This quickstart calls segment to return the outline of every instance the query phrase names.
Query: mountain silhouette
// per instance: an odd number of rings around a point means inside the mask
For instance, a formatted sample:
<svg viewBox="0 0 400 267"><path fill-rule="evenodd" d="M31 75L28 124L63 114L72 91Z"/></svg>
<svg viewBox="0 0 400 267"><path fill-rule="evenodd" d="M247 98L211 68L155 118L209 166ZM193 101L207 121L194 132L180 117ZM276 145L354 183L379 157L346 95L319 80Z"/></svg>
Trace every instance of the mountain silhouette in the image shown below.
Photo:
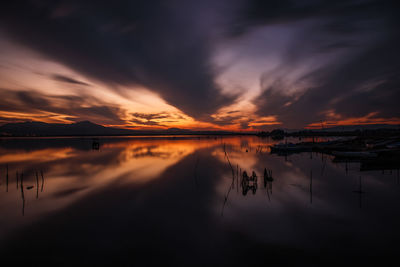
<svg viewBox="0 0 400 267"><path fill-rule="evenodd" d="M93 123L89 121L83 121L70 124L36 122L32 121L30 122L14 123L10 123L0 126L0 136L30 137L39 136L109 136L134 135L193 135L197 134L204 135L219 135L234 134L233 132L219 131L194 131L185 129L173 128L162 130L135 130L107 127Z"/></svg>
<svg viewBox="0 0 400 267"><path fill-rule="evenodd" d="M106 127L93 123L89 121L82 121L77 123L67 124L36 122L10 123L4 125L0 127L0 135L5 136L75 136L80 135L84 136L93 135L126 135L133 134L136 132L131 130Z"/></svg>

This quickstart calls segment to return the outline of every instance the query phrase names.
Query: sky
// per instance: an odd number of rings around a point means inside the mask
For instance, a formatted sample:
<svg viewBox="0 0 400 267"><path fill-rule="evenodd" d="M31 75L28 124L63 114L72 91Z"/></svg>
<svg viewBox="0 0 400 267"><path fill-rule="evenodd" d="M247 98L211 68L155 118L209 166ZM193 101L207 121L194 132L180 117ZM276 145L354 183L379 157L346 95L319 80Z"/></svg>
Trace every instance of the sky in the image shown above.
<svg viewBox="0 0 400 267"><path fill-rule="evenodd" d="M326 127L338 125L400 123L400 33L399 4L394 1L378 0L329 1L319 0L291 1L287 0L158 0L83 1L32 0L28 1L11 1L1 5L0 14L0 124L12 122L37 121L52 123L71 123L86 120L103 125L133 129L159 129L164 128L237 130L242 131L267 130L278 128L293 129Z"/></svg>

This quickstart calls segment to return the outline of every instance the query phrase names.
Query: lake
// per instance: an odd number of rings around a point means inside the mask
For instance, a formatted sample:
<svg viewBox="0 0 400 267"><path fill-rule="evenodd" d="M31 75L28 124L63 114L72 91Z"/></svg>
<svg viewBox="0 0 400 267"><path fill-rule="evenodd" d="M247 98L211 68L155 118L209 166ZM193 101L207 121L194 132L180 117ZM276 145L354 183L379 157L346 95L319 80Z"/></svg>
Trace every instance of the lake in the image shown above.
<svg viewBox="0 0 400 267"><path fill-rule="evenodd" d="M165 137L130 137L0 139L0 261L14 265L38 266L50 263L56 266L86 265L142 266L267 265L327 266L351 262L357 264L382 264L397 258L400 241L400 187L398 170L360 171L360 164L356 162L333 162L332 156L310 152L281 156L270 154L269 146L277 142L266 138L262 139L254 136L169 136ZM258 180L243 183L243 170L251 177L254 170ZM271 172L273 180L264 181L264 169Z"/></svg>

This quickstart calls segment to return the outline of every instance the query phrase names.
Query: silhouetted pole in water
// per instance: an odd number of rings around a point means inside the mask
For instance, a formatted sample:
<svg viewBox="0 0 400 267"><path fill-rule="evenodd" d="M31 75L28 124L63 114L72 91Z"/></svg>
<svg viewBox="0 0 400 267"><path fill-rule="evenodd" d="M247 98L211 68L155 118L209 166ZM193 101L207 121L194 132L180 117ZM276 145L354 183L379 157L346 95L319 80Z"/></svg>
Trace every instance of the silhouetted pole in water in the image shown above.
<svg viewBox="0 0 400 267"><path fill-rule="evenodd" d="M44 180L43 171L41 170L42 186L41 184L41 192L43 192L44 184Z"/></svg>
<svg viewBox="0 0 400 267"><path fill-rule="evenodd" d="M272 170L271 170L264 168L264 188L266 188L268 197L270 201L270 195L272 195L272 183L274 179L273 180L272 174Z"/></svg>
<svg viewBox="0 0 400 267"><path fill-rule="evenodd" d="M228 200L230 192L234 187L235 173L234 169L231 164L229 158L229 157L226 151L226 144L224 143L223 145L224 153L232 172L232 180L231 185L230 185L227 193L224 199L224 200L221 212L221 216L223 216L224 208Z"/></svg>
<svg viewBox="0 0 400 267"><path fill-rule="evenodd" d="M19 184L18 171L16 171L16 184L17 190L19 187L18 186Z"/></svg>
<svg viewBox="0 0 400 267"><path fill-rule="evenodd" d="M38 173L36 170L36 189L37 187L36 194L36 199L38 199L39 189L39 184Z"/></svg>
<svg viewBox="0 0 400 267"><path fill-rule="evenodd" d="M226 151L226 145L224 142L224 147L223 145L225 155L227 159L227 160L232 172L232 176L234 180L234 170L230 162L228 155Z"/></svg>
<svg viewBox="0 0 400 267"><path fill-rule="evenodd" d="M21 181L20 185L21 191L21 195L23 203L22 210L22 215L24 216L25 200L24 194L23 183L23 172L21 175Z"/></svg>
<svg viewBox="0 0 400 267"><path fill-rule="evenodd" d="M239 191L239 167L237 163L237 171L236 184L237 194Z"/></svg>
<svg viewBox="0 0 400 267"><path fill-rule="evenodd" d="M268 185L268 172L266 168L264 170L264 188L266 188L267 192L267 194L269 201L271 200L270 197Z"/></svg>
<svg viewBox="0 0 400 267"><path fill-rule="evenodd" d="M266 189L267 191L267 195L270 202L271 200L270 195L268 187ZM268 186L268 181L267 184Z"/></svg>

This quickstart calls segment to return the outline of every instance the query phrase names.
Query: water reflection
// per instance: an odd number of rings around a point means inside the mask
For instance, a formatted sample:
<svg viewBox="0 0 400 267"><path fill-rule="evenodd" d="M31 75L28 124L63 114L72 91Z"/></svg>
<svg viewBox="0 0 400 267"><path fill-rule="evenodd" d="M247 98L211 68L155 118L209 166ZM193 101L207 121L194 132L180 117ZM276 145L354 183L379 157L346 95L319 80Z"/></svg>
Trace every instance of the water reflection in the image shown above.
<svg viewBox="0 0 400 267"><path fill-rule="evenodd" d="M8 149L0 148L0 164L7 164L7 193L8 191L8 166L16 171L16 188L21 191L22 200L22 206L25 206L25 199L35 207L30 215L34 216L52 210L59 209L96 189L104 187L111 183L115 184L126 183L142 183L157 178L168 167L176 163L184 157L203 146L209 146L210 142L198 144L193 139L186 139L175 143L165 139L155 141L151 139L127 140L106 140L102 146L101 151L86 150L86 143L73 140L60 140L56 141L65 142L65 147L58 147L58 142L51 140L50 147L38 146L30 147L32 140L26 140L27 144L22 145L20 149ZM39 198L39 178L38 169L40 169L42 199L50 200L39 207L30 198ZM12 195L1 195L2 202L11 202ZM47 191L43 192L45 182L44 180L43 169L46 173L48 186ZM83 145L79 147L69 146L69 141ZM25 190L30 190L36 186L36 196ZM23 140L10 140L9 142L21 143ZM6 147L11 145L6 142ZM48 140L40 140L45 142Z"/></svg>
<svg viewBox="0 0 400 267"><path fill-rule="evenodd" d="M44 250L51 251L48 261L54 263L61 261L65 264L79 260L81 264L96 262L123 263L128 260L141 264L146 257L147 263L188 265L221 264L242 264L249 265L267 262L263 255L268 252L270 262L287 263L297 259L298 263L310 263L309 256L319 252L321 261L335 255L360 255L370 248L378 255L391 255L400 237L398 229L400 198L398 182L398 171L367 171L360 174L360 162L335 162L331 156L310 152L280 156L270 154L269 148L275 141L250 136L236 137L205 137L189 136L160 138L129 138L13 139L0 141L1 182L0 187L0 244L5 247L2 252L12 253L24 243L22 250L27 257ZM256 252L250 260L246 255ZM283 256L295 254L291 259ZM376 246L384 242L386 246Z"/></svg>

